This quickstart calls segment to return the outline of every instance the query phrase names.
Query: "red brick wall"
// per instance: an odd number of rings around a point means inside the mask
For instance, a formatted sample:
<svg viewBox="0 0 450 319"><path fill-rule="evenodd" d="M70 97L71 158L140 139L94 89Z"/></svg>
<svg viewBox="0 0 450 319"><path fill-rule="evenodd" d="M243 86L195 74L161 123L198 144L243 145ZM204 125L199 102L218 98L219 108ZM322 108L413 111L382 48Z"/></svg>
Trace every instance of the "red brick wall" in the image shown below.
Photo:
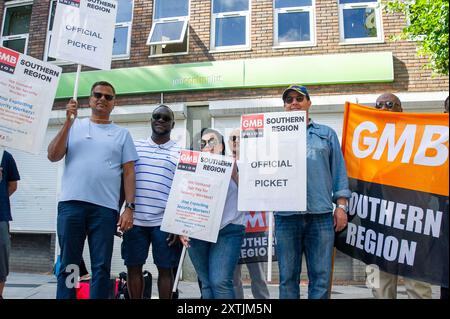
<svg viewBox="0 0 450 319"><path fill-rule="evenodd" d="M151 28L153 1L147 0L135 0L131 44L131 55L129 60L112 61L112 68L121 68L154 65L235 59L330 54L336 53L388 51L393 52L395 81L390 83L310 86L310 90L315 95L333 95L408 91L415 92L448 90L448 77L433 77L430 71L422 69L427 60L416 56L416 43L409 41L390 41L391 36L398 34L404 24L402 16L383 13L383 25L385 42L380 44L339 45L339 32L337 0L316 0L316 21L317 45L313 47L280 49L273 49L273 19L272 0L252 0L251 23L251 51L213 53L209 51L210 46L211 0L191 0L191 13L189 27L189 54L185 55L160 57L149 57L150 49L145 43ZM187 102L250 97L254 98L279 96L283 88L268 88L266 89L210 90L190 92L166 93L165 102ZM50 0L34 1L28 54L39 59L43 58ZM146 103L159 103L160 94L148 94L146 95L120 97L117 101L119 105L126 105ZM71 73L75 70L75 66L65 66L64 70ZM1 15L3 15L3 0L0 4ZM55 104L56 107L62 106L63 102ZM87 66L82 70L90 70Z"/></svg>

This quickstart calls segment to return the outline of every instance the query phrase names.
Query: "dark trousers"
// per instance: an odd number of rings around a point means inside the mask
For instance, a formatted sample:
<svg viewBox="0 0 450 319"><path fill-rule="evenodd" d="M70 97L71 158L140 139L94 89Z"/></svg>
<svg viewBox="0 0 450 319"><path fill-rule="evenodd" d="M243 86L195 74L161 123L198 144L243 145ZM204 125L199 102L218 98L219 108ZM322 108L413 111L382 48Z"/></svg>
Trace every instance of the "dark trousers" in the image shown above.
<svg viewBox="0 0 450 319"><path fill-rule="evenodd" d="M58 236L58 240L61 250L61 270L58 275L57 292L57 299L75 299L76 295L75 286L78 279L79 271L79 265L81 264L84 243L87 236L88 240L90 255L92 276L90 290L90 299L107 299L108 297L112 252L118 214L116 210L85 202L79 201L66 201L58 204L57 230Z"/></svg>

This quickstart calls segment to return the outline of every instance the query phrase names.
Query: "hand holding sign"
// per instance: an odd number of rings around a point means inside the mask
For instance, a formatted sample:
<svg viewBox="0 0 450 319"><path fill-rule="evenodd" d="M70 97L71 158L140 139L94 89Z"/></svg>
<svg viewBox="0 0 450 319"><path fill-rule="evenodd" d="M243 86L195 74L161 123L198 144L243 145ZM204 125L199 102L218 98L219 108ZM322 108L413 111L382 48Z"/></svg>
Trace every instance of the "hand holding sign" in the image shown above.
<svg viewBox="0 0 450 319"><path fill-rule="evenodd" d="M72 121L77 117L77 113L78 103L76 100L73 99L72 98L66 106L66 120Z"/></svg>
<svg viewBox="0 0 450 319"><path fill-rule="evenodd" d="M188 248L190 247L189 240L190 242L190 238L186 236L180 235L179 238L180 242L182 243L184 247Z"/></svg>

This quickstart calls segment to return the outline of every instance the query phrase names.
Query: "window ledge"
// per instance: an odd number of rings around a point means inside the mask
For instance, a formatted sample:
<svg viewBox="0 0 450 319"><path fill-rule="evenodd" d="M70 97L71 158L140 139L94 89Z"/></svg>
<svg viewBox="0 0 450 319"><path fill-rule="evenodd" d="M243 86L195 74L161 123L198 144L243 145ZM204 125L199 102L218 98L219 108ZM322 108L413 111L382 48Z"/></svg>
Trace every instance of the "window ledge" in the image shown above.
<svg viewBox="0 0 450 319"><path fill-rule="evenodd" d="M148 58L158 58L162 57L179 56L187 55L190 53L188 52L181 52L179 53L171 53L159 54L149 55Z"/></svg>
<svg viewBox="0 0 450 319"><path fill-rule="evenodd" d="M114 57L113 55L112 60L113 61L117 61L126 60L130 59L130 55L125 55L127 56L123 55L125 56L120 56Z"/></svg>
<svg viewBox="0 0 450 319"><path fill-rule="evenodd" d="M272 46L272 49L275 50L285 49L298 48L313 47L317 47L317 44L315 43L305 43L305 44L287 45L276 45Z"/></svg>
<svg viewBox="0 0 450 319"><path fill-rule="evenodd" d="M209 51L209 53L213 53L212 54L216 53L220 53L237 52L247 52L253 50L249 47L244 47L246 48L236 48L218 49L214 49Z"/></svg>
<svg viewBox="0 0 450 319"><path fill-rule="evenodd" d="M359 45L376 44L383 44L387 43L383 40L369 40L367 41L361 41L343 42L339 42L338 45L344 45L342 46L349 45Z"/></svg>

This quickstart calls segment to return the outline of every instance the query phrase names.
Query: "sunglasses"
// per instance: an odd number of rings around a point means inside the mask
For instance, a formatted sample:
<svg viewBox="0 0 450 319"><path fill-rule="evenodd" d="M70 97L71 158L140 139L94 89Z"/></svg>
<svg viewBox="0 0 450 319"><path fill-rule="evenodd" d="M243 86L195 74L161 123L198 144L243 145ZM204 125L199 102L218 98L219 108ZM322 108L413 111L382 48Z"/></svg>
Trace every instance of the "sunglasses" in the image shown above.
<svg viewBox="0 0 450 319"><path fill-rule="evenodd" d="M208 141L203 139L201 139L200 144L201 149L206 148L204 147L209 146L211 148L215 147L219 143L217 139L212 137Z"/></svg>
<svg viewBox="0 0 450 319"><path fill-rule="evenodd" d="M92 95L94 97L97 99L101 99L104 96L107 101L111 101L115 98L114 97L113 95L98 93L100 92L93 92Z"/></svg>
<svg viewBox="0 0 450 319"><path fill-rule="evenodd" d="M375 106L378 110L379 109L383 108L384 105L387 109L391 109L395 104L395 103L391 101L387 101L385 102L376 102Z"/></svg>
<svg viewBox="0 0 450 319"><path fill-rule="evenodd" d="M301 95L299 95L295 97L295 100L300 103L304 101L305 96ZM287 96L285 100L285 103L290 104L294 101L294 97L291 96Z"/></svg>
<svg viewBox="0 0 450 319"><path fill-rule="evenodd" d="M152 119L155 121L163 120L161 121L165 122L169 122L173 119L170 116L162 114L152 114Z"/></svg>
<svg viewBox="0 0 450 319"><path fill-rule="evenodd" d="M230 136L229 139L230 141L234 142L240 139L240 137L238 136Z"/></svg>

